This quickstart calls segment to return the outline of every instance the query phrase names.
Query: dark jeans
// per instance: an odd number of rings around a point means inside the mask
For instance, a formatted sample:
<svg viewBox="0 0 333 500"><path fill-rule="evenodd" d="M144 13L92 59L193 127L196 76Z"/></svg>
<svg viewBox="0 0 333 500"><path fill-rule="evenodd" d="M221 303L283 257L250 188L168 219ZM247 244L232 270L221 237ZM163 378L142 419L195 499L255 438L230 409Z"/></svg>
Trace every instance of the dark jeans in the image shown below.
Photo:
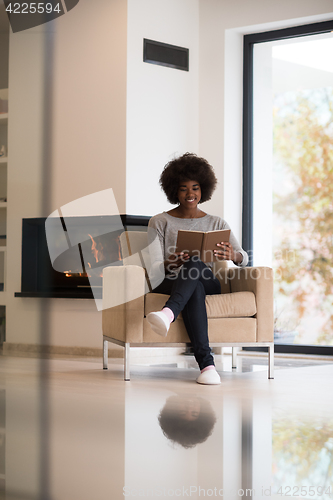
<svg viewBox="0 0 333 500"><path fill-rule="evenodd" d="M217 278L215 278L211 270L202 261L192 258L181 267L178 277L166 276L162 283L152 291L156 293L170 294L170 297L164 306L171 309L176 319L180 312L182 311L183 320L193 347L195 358L201 370L207 366L214 365L214 360L209 346L207 313L206 309L205 300L206 295L212 295L221 293L221 287Z"/></svg>

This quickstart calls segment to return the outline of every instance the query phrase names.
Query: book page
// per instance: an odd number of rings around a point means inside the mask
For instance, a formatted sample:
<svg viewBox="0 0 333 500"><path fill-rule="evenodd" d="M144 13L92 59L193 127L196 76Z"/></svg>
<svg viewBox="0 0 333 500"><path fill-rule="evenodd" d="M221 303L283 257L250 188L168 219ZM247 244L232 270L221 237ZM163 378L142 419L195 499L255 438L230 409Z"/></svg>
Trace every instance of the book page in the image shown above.
<svg viewBox="0 0 333 500"><path fill-rule="evenodd" d="M225 242L229 241L231 229L225 230L220 230L205 232L203 242L203 247L201 255L201 259L204 263L216 261L222 260L214 256L214 250L220 249L217 247L217 243Z"/></svg>
<svg viewBox="0 0 333 500"><path fill-rule="evenodd" d="M176 247L176 252L185 252L192 256L196 256L200 257L202 245L203 237L204 233L200 231L193 231L179 230L178 233Z"/></svg>

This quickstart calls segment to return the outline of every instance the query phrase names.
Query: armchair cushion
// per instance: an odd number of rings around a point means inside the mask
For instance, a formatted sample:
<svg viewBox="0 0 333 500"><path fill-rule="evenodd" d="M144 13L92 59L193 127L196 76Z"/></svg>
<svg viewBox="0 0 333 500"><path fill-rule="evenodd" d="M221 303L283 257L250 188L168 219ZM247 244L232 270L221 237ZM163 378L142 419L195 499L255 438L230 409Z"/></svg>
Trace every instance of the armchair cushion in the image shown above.
<svg viewBox="0 0 333 500"><path fill-rule="evenodd" d="M255 297L254 293L249 291L250 292L239 292L229 293L207 296L206 301L207 312L208 318L229 318L252 317L257 313ZM145 316L151 312L161 310L168 298L168 295L160 294L150 293L145 295Z"/></svg>
<svg viewBox="0 0 333 500"><path fill-rule="evenodd" d="M230 318L251 317L256 314L256 304L254 292L247 292L241 291L239 292L207 296L206 299L206 305L208 318Z"/></svg>

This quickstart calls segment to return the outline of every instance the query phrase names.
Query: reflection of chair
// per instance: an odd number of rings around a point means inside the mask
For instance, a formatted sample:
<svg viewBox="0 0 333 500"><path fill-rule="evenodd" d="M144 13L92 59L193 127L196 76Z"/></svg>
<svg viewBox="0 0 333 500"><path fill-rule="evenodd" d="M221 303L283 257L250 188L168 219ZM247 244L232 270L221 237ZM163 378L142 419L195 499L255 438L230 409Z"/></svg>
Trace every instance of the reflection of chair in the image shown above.
<svg viewBox="0 0 333 500"><path fill-rule="evenodd" d="M167 337L162 337L153 332L146 318L148 313L162 308L167 299L167 295L149 293L141 256L141 250L147 247L147 233L134 231L123 233L120 238L124 263L124 266L106 267L103 274L103 299L104 303L102 315L103 333L103 368L107 369L108 357L108 341L125 347L124 380L130 380L129 354L131 347L179 347L188 345L189 339L181 315L171 325ZM233 346L233 368L236 361L236 347L244 347L268 346L269 361L268 366L268 378L273 378L274 360L273 325L273 276L272 269L267 267L227 268L226 262L214 263L214 272L221 284L222 291L221 295L206 296L210 345L214 347ZM118 305L107 307L114 304L113 298L119 298ZM132 265L137 261L138 265Z"/></svg>

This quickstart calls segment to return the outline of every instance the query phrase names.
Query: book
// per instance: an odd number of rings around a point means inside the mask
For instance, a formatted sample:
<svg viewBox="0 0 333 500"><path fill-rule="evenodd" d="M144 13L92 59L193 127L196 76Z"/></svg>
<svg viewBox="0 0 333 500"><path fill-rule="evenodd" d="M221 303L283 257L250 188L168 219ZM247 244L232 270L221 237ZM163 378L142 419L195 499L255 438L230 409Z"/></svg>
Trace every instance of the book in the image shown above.
<svg viewBox="0 0 333 500"><path fill-rule="evenodd" d="M218 258L214 254L214 250L219 249L216 244L229 241L231 229L226 230L218 230L203 232L205 231L195 231L179 230L178 233L176 247L176 252L183 252L187 253L191 256L198 256L202 262L206 263L209 262L223 260Z"/></svg>

